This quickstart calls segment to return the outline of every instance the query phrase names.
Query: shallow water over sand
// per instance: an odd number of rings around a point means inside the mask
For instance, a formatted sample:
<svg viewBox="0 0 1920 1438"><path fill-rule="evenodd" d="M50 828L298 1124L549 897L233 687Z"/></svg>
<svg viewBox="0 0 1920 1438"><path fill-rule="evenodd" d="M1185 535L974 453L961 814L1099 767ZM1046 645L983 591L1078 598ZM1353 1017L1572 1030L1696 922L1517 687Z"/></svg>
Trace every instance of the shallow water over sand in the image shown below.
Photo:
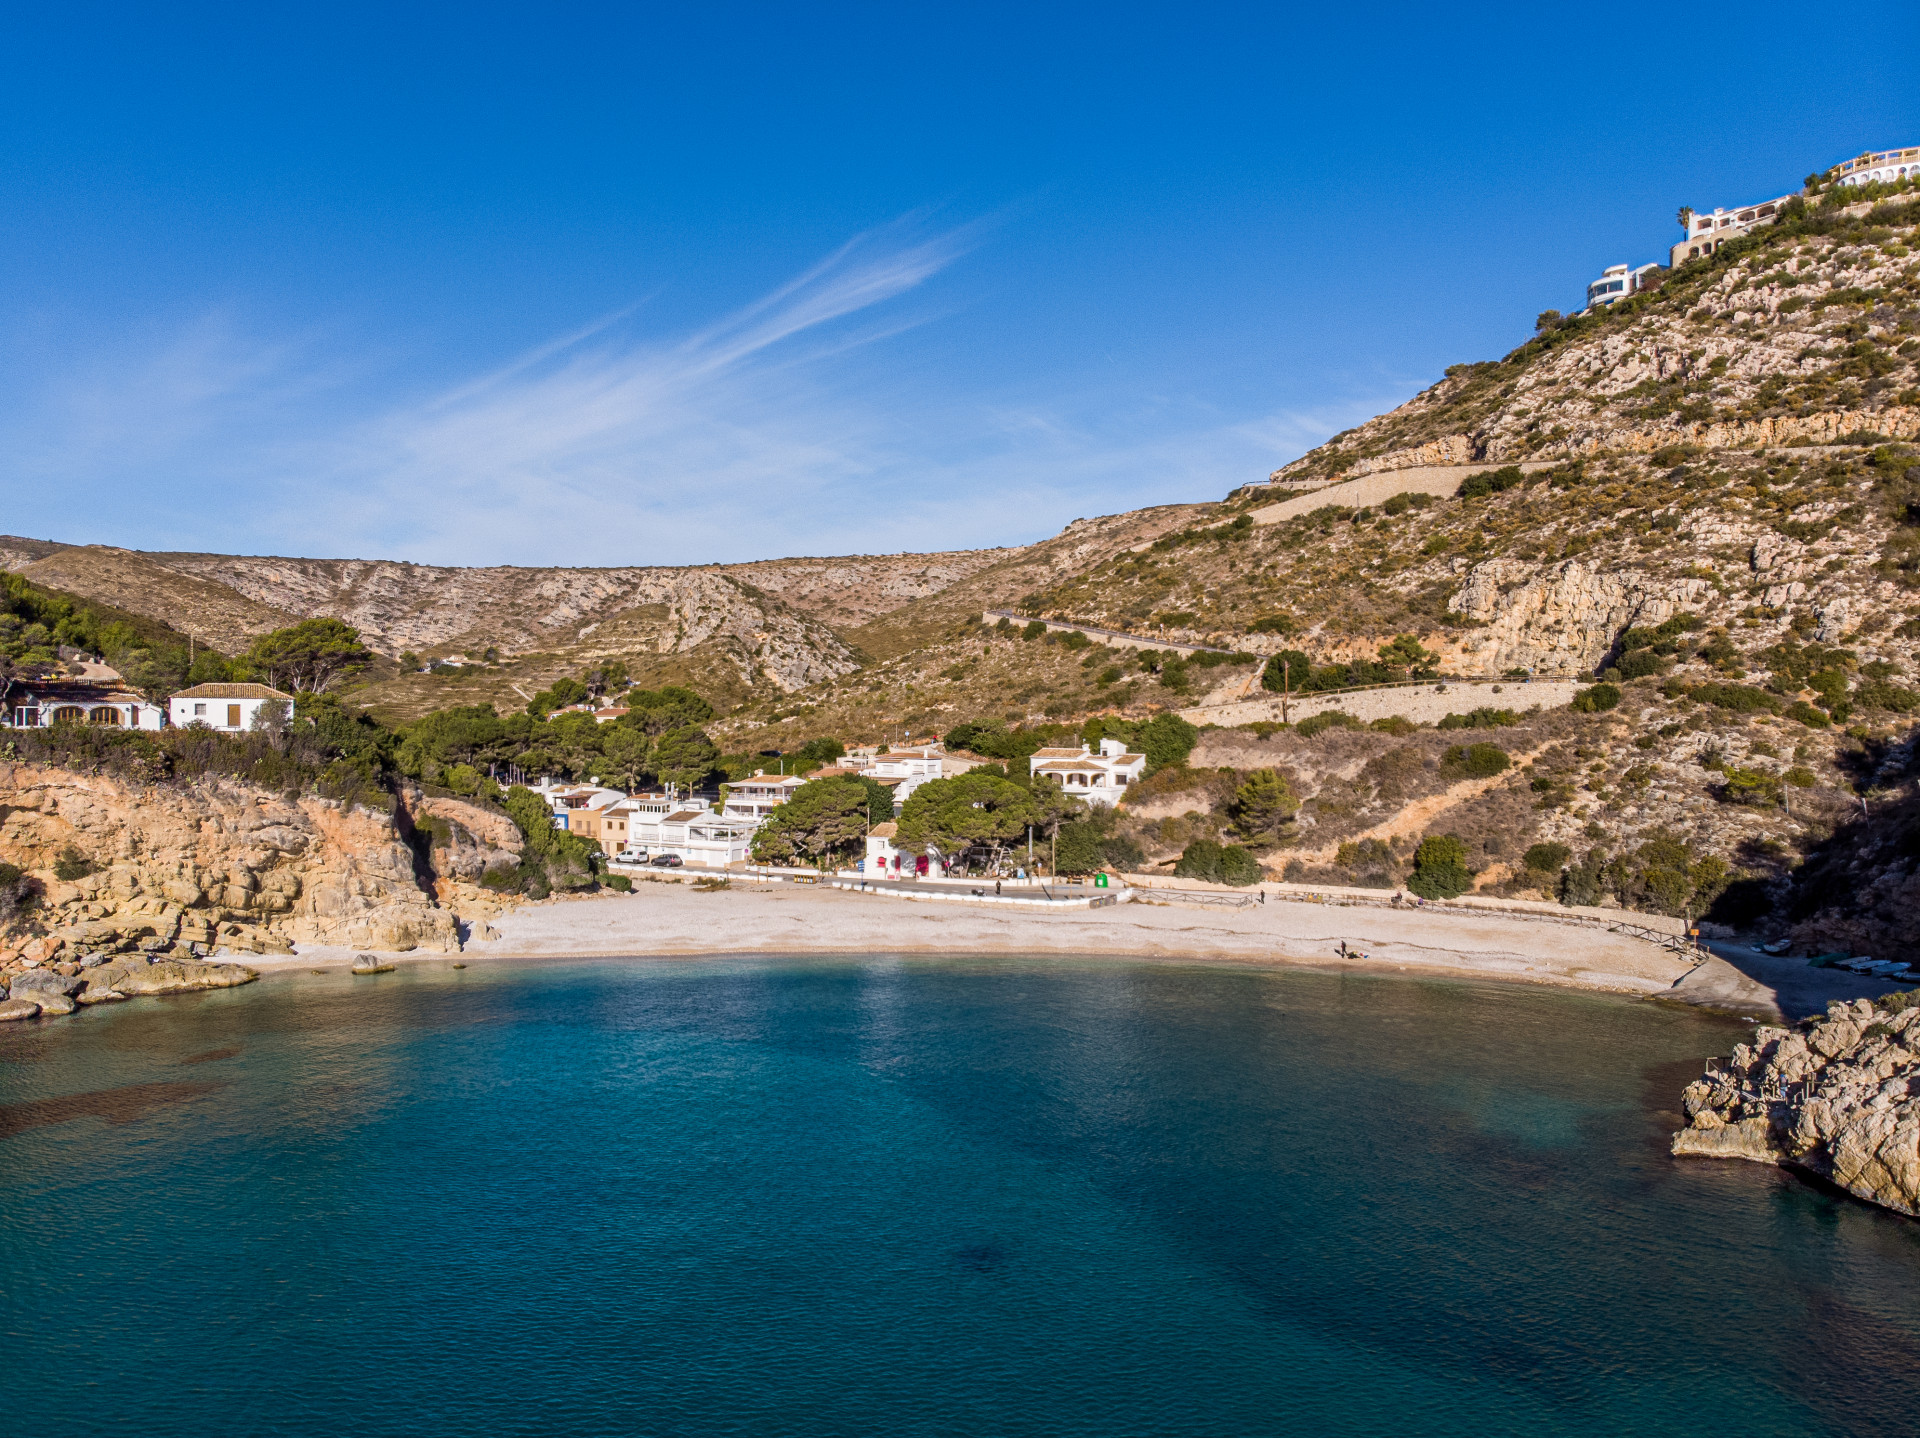
<svg viewBox="0 0 1920 1438"><path fill-rule="evenodd" d="M1112 1434L1911 1433L1920 1358L1920 1228L1774 1170L1667 1157L1678 1090L1741 1026L1614 998L1469 983L1117 962L865 958L421 966L373 979L274 977L246 989L118 1005L0 1034L0 1235L12 1431L27 1433Z"/></svg>

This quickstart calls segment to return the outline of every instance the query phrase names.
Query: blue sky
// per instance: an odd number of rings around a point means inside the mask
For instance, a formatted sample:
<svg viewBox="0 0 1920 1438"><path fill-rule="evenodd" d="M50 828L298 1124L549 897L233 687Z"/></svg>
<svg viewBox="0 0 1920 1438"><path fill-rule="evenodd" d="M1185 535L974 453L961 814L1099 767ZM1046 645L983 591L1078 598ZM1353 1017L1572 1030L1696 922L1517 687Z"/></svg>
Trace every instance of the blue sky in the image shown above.
<svg viewBox="0 0 1920 1438"><path fill-rule="evenodd" d="M0 531L141 548L406 558L438 563L679 563L1024 543L1083 515L1219 496L1430 383L1447 364L1504 353L1544 307L1573 308L1602 265L1663 257L1676 210L1761 199L1864 147L1920 143L1920 8L1871 2L1846 11L1844 37L1799 6L1756 4L1681 17L1544 7L732 6L61 6L12 13L0 55Z"/></svg>

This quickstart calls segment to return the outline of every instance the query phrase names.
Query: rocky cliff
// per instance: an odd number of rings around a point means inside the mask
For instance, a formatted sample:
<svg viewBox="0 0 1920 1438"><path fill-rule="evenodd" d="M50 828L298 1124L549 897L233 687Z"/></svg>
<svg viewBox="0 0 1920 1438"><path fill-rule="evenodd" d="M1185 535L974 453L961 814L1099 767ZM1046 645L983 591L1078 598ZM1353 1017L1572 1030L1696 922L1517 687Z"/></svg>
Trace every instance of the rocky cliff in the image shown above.
<svg viewBox="0 0 1920 1438"><path fill-rule="evenodd" d="M1796 1166L1829 1180L1857 1196L1911 1216L1920 1216L1920 1010L1904 994L1877 1001L1834 1002L1825 1017L1792 1029L1762 1027L1726 1061L1711 1062L1705 1076L1686 1088L1683 1105L1691 1124L1673 1137L1675 1155L1737 1158Z"/></svg>
<svg viewBox="0 0 1920 1438"><path fill-rule="evenodd" d="M459 949L464 916L491 914L501 902L472 884L487 867L516 857L520 843L510 823L482 808L444 797L387 812L311 796L291 798L227 780L205 780L186 786L139 786L114 778L34 765L0 763L0 858L38 879L44 896L16 922L32 922L0 940L0 973L23 962L97 953L162 952L184 958L214 951L287 952L294 943L340 945L391 951Z"/></svg>

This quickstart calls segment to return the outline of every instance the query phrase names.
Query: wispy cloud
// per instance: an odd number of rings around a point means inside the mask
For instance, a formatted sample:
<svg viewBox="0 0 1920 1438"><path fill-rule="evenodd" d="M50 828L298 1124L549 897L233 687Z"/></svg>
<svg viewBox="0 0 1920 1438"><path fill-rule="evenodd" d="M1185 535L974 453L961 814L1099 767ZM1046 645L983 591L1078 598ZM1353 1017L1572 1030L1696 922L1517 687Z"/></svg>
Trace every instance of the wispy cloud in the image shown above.
<svg viewBox="0 0 1920 1438"><path fill-rule="evenodd" d="M1197 399L1061 392L1019 397L949 394L915 367L900 338L939 311L919 292L977 242L972 229L931 233L915 218L854 239L792 280L717 320L676 336L648 328L644 302L603 316L471 377L395 402L405 367L325 333L262 339L222 313L67 370L28 406L0 407L0 438L45 485L44 532L63 527L69 536L137 545L411 558L440 563L690 563L795 554L969 547L1034 539L1079 515L1223 494L1380 406L1376 395L1317 410L1228 415Z"/></svg>

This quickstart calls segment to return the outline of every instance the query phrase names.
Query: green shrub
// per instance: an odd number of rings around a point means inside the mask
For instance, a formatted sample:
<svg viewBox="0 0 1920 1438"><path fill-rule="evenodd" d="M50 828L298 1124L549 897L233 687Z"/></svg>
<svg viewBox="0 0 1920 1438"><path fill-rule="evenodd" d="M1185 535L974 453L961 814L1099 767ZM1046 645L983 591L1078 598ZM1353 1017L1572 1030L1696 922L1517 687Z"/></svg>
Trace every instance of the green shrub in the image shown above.
<svg viewBox="0 0 1920 1438"><path fill-rule="evenodd" d="M1190 842L1173 869L1174 875L1236 886L1244 886L1260 882L1264 875L1258 860L1247 850L1237 845L1223 845L1210 840L1201 839Z"/></svg>
<svg viewBox="0 0 1920 1438"><path fill-rule="evenodd" d="M1582 691L1574 697L1569 707L1576 713L1595 713L1609 711L1617 707L1621 700L1621 690L1612 683L1602 682Z"/></svg>
<svg viewBox="0 0 1920 1438"><path fill-rule="evenodd" d="M39 898L40 890L38 883L17 866L0 861L0 929L33 907Z"/></svg>
<svg viewBox="0 0 1920 1438"><path fill-rule="evenodd" d="M1327 710L1299 722L1295 727L1295 732L1303 737L1310 737L1331 728L1337 727L1353 729L1360 729L1365 727L1359 720L1341 710Z"/></svg>
<svg viewBox="0 0 1920 1438"><path fill-rule="evenodd" d="M1418 726L1403 716L1387 716L1371 722L1367 727L1373 731L1386 733L1398 737L1414 732Z"/></svg>
<svg viewBox="0 0 1920 1438"><path fill-rule="evenodd" d="M1665 667L1661 658L1650 648L1641 648L1624 653L1614 666L1622 678L1628 680L1653 676L1662 672Z"/></svg>
<svg viewBox="0 0 1920 1438"><path fill-rule="evenodd" d="M55 877L66 882L73 882L96 871L97 866L74 846L70 844L65 847L54 863Z"/></svg>
<svg viewBox="0 0 1920 1438"><path fill-rule="evenodd" d="M1436 726L1439 730L1510 727L1520 723L1520 716L1513 710L1488 707L1481 707L1464 714L1450 713L1441 719Z"/></svg>
<svg viewBox="0 0 1920 1438"><path fill-rule="evenodd" d="M1777 699L1762 689L1734 683L1709 682L1692 686L1688 691L1690 697L1699 702L1736 713L1777 712L1781 706Z"/></svg>
<svg viewBox="0 0 1920 1438"><path fill-rule="evenodd" d="M1525 869L1545 874L1553 874L1565 867L1570 860L1572 851L1567 845L1555 842L1543 842L1532 845L1525 853L1523 861Z"/></svg>
<svg viewBox="0 0 1920 1438"><path fill-rule="evenodd" d="M1832 722L1828 714L1804 701L1796 701L1784 711L1786 717L1792 719L1809 728L1828 728Z"/></svg>
<svg viewBox="0 0 1920 1438"><path fill-rule="evenodd" d="M1424 838L1415 853L1414 871L1407 883L1408 889L1422 897L1438 899L1455 897L1471 888L1472 876L1466 866L1467 849L1465 843L1457 836L1449 834Z"/></svg>
<svg viewBox="0 0 1920 1438"><path fill-rule="evenodd" d="M1470 778L1490 778L1511 768L1511 760L1506 751L1490 743L1478 743L1470 746L1452 746L1446 750L1442 760L1442 768L1461 773Z"/></svg>
<svg viewBox="0 0 1920 1438"><path fill-rule="evenodd" d="M623 875L607 875L603 881L607 886L618 892L625 893L632 892L633 882L630 877Z"/></svg>
<svg viewBox="0 0 1920 1438"><path fill-rule="evenodd" d="M1042 620L1032 620L1021 631L1021 639L1028 641L1038 640L1048 632L1048 627Z"/></svg>
<svg viewBox="0 0 1920 1438"><path fill-rule="evenodd" d="M1762 807L1770 807L1780 802L1782 787L1781 778L1758 770L1737 767L1726 770L1722 793L1727 802Z"/></svg>
<svg viewBox="0 0 1920 1438"><path fill-rule="evenodd" d="M1485 497L1516 487L1524 482L1525 477L1518 465L1511 465L1489 471L1485 471L1469 476L1460 487L1457 495L1463 499L1473 499Z"/></svg>

